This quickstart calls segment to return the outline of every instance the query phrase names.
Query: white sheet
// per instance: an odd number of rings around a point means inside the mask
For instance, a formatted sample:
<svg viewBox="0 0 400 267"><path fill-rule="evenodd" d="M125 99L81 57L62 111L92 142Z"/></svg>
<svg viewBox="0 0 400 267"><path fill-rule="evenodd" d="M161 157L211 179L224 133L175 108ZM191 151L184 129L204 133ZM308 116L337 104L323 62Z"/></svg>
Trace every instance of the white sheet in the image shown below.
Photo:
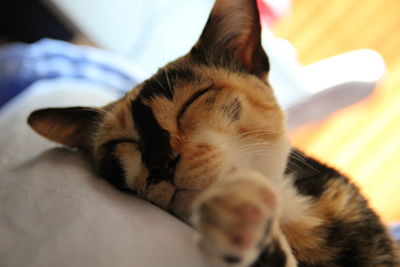
<svg viewBox="0 0 400 267"><path fill-rule="evenodd" d="M150 204L131 195L121 193L96 176L79 153L62 148L36 135L26 124L26 118L33 109L52 106L85 105L101 105L117 97L110 92L80 81L62 80L38 82L0 112L0 266L26 267L31 266L94 266L98 267L123 266L208 266L207 261L200 253L194 242L192 229L167 213Z"/></svg>

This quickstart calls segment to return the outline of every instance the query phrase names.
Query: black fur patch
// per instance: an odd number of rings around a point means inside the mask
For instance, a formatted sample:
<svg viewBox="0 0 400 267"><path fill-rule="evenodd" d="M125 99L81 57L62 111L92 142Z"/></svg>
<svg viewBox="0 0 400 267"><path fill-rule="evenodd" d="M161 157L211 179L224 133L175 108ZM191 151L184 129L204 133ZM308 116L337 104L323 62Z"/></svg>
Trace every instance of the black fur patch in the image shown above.
<svg viewBox="0 0 400 267"><path fill-rule="evenodd" d="M350 223L340 220L333 221L329 226L329 234L327 240L327 245L329 245L340 248L340 254L335 258L335 263L338 266L370 266L371 264L375 266L397 266L395 262L382 258L382 261L372 264L371 260L379 260L379 256L371 256L374 255L391 255L392 251L392 244L390 240L386 238L384 227L379 221L377 216L366 208L367 202L364 207L360 205L360 209L364 209L363 220L356 223Z"/></svg>
<svg viewBox="0 0 400 267"><path fill-rule="evenodd" d="M255 264L254 263L253 267L285 267L287 259L286 254L282 249L278 241L272 241L272 243L268 245L268 246L261 254L259 258Z"/></svg>
<svg viewBox="0 0 400 267"><path fill-rule="evenodd" d="M305 262L298 262L298 267L333 266L342 267L365 266L399 266L394 257L392 247L391 241L386 237L384 227L379 221L376 215L365 206L359 208L364 210L363 219L362 221L350 223L339 219L334 220L325 226L328 234L325 246L334 250L339 250L333 259L323 262L312 264ZM387 257L382 257L383 254Z"/></svg>
<svg viewBox="0 0 400 267"><path fill-rule="evenodd" d="M151 108L143 103L140 94L132 103L132 114L136 130L137 130L140 137L139 144L139 148L142 154L142 158L149 171L149 175L147 179L148 185L155 184L164 181L173 182L173 177L177 161L177 157L173 157L172 148L170 144L170 136L169 132L162 128L156 119Z"/></svg>
<svg viewBox="0 0 400 267"><path fill-rule="evenodd" d="M103 177L109 182L117 188L123 191L130 191L126 184L125 177L125 173L122 165L120 161L115 153L116 145L126 142L131 143L136 143L136 141L131 139L116 139L118 140L113 140L105 144L101 145L100 150L101 155L99 160L97 164L99 174Z"/></svg>
<svg viewBox="0 0 400 267"><path fill-rule="evenodd" d="M326 184L332 179L336 179L342 175L337 171L317 161L312 158L306 156L301 152L295 149L293 149L290 154L285 174L292 174L294 177L294 184L298 190L300 194L311 196L317 198L321 196L325 189Z"/></svg>
<svg viewBox="0 0 400 267"><path fill-rule="evenodd" d="M363 235L368 235L368 232L354 233L354 229L358 228L353 224L349 225L349 224L340 220L334 220L331 224L327 226L328 230L327 245L340 248L341 252L339 254L336 258L335 263L339 266L345 266L343 267L352 266L368 266L368 260L362 252L362 246L357 239Z"/></svg>
<svg viewBox="0 0 400 267"><path fill-rule="evenodd" d="M182 81L187 82L195 79L195 75L190 70L186 69L170 68L172 69L164 68L158 71L154 76L144 82L143 87L140 92L140 96L144 98L144 99L148 99L152 98L156 96L162 96L167 98L171 100L174 94L174 89L178 81Z"/></svg>

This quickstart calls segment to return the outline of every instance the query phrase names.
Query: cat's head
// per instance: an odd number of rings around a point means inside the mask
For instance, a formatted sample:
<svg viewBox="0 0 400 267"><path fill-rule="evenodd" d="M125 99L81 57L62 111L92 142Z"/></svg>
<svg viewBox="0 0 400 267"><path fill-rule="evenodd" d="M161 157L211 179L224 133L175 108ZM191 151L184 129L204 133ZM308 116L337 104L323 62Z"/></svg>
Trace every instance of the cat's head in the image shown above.
<svg viewBox="0 0 400 267"><path fill-rule="evenodd" d="M156 74L134 88L121 99L99 108L79 107L37 110L30 115L28 122L36 132L56 142L85 151L89 154L99 173L120 188L127 186L162 207L175 206L176 188L188 194L182 196L183 201L192 197L190 193L205 189L217 181L245 169L256 169L273 179L281 175L284 171L288 150L284 116L268 83L269 62L260 42L261 30L256 0L217 0L199 40L188 54L160 69ZM174 212L183 217L185 212L176 207Z"/></svg>

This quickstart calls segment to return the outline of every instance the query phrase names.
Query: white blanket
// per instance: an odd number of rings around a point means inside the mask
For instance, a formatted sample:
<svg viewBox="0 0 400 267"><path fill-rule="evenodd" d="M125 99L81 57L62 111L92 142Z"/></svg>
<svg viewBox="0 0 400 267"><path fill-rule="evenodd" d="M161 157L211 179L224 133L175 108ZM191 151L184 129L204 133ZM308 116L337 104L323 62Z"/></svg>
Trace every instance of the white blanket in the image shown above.
<svg viewBox="0 0 400 267"><path fill-rule="evenodd" d="M31 266L45 267L50 266L94 266L98 267L139 266L207 266L208 264L197 248L193 239L193 229L156 207L132 195L121 193L94 174L88 163L78 152L68 150L50 142L35 134L26 124L26 118L33 109L52 106L101 105L117 97L111 92L80 81L58 80L40 81L0 111L0 266L26 267Z"/></svg>

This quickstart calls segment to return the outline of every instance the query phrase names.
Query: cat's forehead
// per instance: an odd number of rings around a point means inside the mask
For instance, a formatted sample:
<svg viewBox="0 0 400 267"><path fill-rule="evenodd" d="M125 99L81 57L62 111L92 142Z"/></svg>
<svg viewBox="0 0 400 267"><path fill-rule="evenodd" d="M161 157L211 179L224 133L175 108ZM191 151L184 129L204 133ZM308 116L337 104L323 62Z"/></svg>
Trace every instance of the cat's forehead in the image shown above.
<svg viewBox="0 0 400 267"><path fill-rule="evenodd" d="M157 97L157 96L166 98L171 100L175 97L177 87L187 85L193 84L200 81L201 76L195 72L193 68L181 66L167 66L162 68L154 75L143 83L140 89L138 96L145 99L151 99Z"/></svg>
<svg viewBox="0 0 400 267"><path fill-rule="evenodd" d="M259 89L262 87L269 86L265 81L262 82L259 78L244 71L238 71L227 68L200 64L184 58L177 61L164 67L159 69L158 72L138 86L129 95L131 100L140 100L149 104L160 98L169 100L176 104L178 104L199 91L211 87L217 91L224 89L230 89L232 94L239 91L243 93L255 87Z"/></svg>

